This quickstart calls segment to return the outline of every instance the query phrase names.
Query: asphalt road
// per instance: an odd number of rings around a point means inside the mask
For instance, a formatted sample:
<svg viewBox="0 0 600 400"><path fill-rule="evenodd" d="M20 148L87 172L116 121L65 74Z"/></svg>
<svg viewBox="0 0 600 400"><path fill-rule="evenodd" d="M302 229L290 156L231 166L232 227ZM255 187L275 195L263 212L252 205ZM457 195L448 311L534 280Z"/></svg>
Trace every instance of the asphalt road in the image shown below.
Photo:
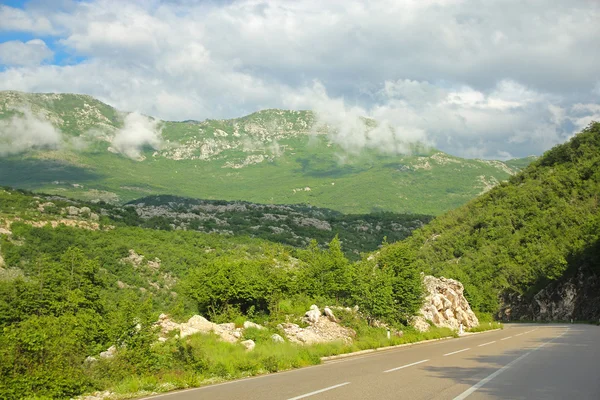
<svg viewBox="0 0 600 400"><path fill-rule="evenodd" d="M379 399L539 399L600 400L600 327L585 325L553 325L515 324L505 326L504 330L463 337L326 362L322 365L268 375L151 397L152 400L243 399Z"/></svg>

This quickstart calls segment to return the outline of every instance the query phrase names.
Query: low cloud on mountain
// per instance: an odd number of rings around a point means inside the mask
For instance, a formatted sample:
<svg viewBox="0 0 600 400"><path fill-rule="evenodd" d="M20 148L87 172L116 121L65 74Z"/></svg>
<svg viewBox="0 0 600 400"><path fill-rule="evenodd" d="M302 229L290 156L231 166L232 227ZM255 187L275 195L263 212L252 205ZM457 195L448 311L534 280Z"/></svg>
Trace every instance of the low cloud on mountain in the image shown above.
<svg viewBox="0 0 600 400"><path fill-rule="evenodd" d="M33 114L30 109L22 108L17 110L10 110L16 113L11 118L0 120L0 156L4 156L22 152L33 149L50 148L56 148L60 147L63 141L61 133L48 121Z"/></svg>
<svg viewBox="0 0 600 400"><path fill-rule="evenodd" d="M159 120L152 119L138 113L130 113L124 119L124 127L118 131L112 140L112 147L121 154L133 159L141 159L143 148L147 146L157 150L161 148L162 142L160 124Z"/></svg>

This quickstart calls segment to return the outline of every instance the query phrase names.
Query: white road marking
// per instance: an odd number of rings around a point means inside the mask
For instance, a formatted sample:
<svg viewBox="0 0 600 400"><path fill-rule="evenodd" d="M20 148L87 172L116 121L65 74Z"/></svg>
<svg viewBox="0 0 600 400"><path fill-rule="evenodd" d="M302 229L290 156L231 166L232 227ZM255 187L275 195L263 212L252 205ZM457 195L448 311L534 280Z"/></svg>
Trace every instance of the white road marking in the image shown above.
<svg viewBox="0 0 600 400"><path fill-rule="evenodd" d="M447 356L463 352L469 350L470 350L470 348L467 348L453 352L445 354L443 355L446 356Z"/></svg>
<svg viewBox="0 0 600 400"><path fill-rule="evenodd" d="M297 400L301 399L321 393L340 387L344 386L350 383L351 382L346 382L339 384L335 385L305 394L295 397L288 399L289 400Z"/></svg>
<svg viewBox="0 0 600 400"><path fill-rule="evenodd" d="M520 336L524 334L524 331L523 333L517 334L514 336L516 337Z"/></svg>
<svg viewBox="0 0 600 400"><path fill-rule="evenodd" d="M482 347L487 345L495 343L497 341L492 341L490 342L478 345L478 347Z"/></svg>
<svg viewBox="0 0 600 400"><path fill-rule="evenodd" d="M429 359L424 359L426 360L423 360L409 364L391 369L382 372L386 373L398 370L405 368L423 363L429 361Z"/></svg>
<svg viewBox="0 0 600 400"><path fill-rule="evenodd" d="M507 337L500 339L501 341L506 340L512 338L512 336L508 336L510 337Z"/></svg>
<svg viewBox="0 0 600 400"><path fill-rule="evenodd" d="M453 399L456 400L463 400L465 399L484 385L521 360L537 350L544 347L544 346L553 341L564 335L567 332L563 332L563 333L548 341L540 345L526 353L522 355L488 376L458 396Z"/></svg>

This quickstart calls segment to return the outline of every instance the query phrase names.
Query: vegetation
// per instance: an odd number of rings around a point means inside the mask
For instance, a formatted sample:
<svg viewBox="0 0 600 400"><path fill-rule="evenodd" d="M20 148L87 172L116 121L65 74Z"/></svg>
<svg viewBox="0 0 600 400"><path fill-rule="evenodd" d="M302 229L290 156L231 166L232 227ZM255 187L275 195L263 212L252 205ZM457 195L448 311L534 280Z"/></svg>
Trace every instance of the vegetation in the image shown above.
<svg viewBox="0 0 600 400"><path fill-rule="evenodd" d="M426 334L418 334L404 324L420 303L422 291L419 272L410 265L412 252L385 244L376 256L352 263L345 257L340 239L335 236L326 248L321 248L315 240L307 248L299 249L254 238L176 230L156 230L117 224L109 215L99 216L95 213L110 206L89 204L88 210L80 203L4 189L0 194L0 256L0 397L11 399L30 397L67 398L89 391L107 389L119 393L150 389L160 391L318 363L321 356L450 335L450 330L436 329ZM352 344L336 343L304 347L285 342L279 346L269 340L278 323L290 320L298 322L311 303L360 307L364 320L350 316L342 317L342 322L355 328L358 336ZM163 343L158 342L155 324L159 313L164 311L179 321L199 312L217 323L252 319L269 326L266 332L247 329L244 335L256 341L257 347L250 356L240 345L223 343L210 336L195 335L179 340L172 338ZM404 336L387 340L385 329L368 326L377 319L404 331ZM113 345L118 349L112 359L88 360Z"/></svg>
<svg viewBox="0 0 600 400"><path fill-rule="evenodd" d="M553 148L519 174L464 206L437 218L423 228L417 231L405 242L396 246L408 246L414 251L417 269L439 276L455 278L464 284L467 298L474 309L492 313L497 311L499 294L509 292L531 296L551 282L573 273L579 267L598 272L600 268L598 246L600 231L599 193L600 189L600 123L593 123L568 142Z"/></svg>

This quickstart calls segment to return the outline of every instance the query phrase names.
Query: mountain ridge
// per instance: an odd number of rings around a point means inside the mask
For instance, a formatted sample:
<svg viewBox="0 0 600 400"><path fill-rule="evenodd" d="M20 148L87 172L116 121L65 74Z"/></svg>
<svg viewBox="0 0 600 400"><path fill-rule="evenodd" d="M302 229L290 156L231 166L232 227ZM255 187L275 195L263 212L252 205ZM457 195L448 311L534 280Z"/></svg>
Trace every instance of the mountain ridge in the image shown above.
<svg viewBox="0 0 600 400"><path fill-rule="evenodd" d="M87 95L63 94L38 94L7 91L0 93L0 122L5 136L18 129L35 138L32 126L52 131L59 138L41 148L33 141L22 144L20 150L11 151L10 142L1 143L0 167L14 171L12 176L0 176L1 184L88 200L101 200L122 203L151 194L170 194L195 198L235 200L282 204L305 203L349 213L362 213L375 211L411 212L421 214L438 214L462 204L517 172L528 160L512 165L501 161L461 159L436 150L412 146L416 154L408 155L387 154L375 149L364 149L357 153L348 152L335 140L335 128L316 122L316 115L310 111L262 110L237 119L178 122L159 120L133 113L124 113ZM365 130L372 129L378 122L365 119ZM378 193L377 198L364 198L367 192Z"/></svg>

